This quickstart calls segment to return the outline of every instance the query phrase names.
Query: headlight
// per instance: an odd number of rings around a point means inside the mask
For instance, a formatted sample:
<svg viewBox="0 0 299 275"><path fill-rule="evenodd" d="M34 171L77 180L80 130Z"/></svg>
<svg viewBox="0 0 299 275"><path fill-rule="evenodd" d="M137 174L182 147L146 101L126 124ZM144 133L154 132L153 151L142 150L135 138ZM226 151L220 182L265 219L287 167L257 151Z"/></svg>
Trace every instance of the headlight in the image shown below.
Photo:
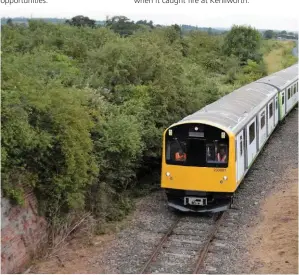
<svg viewBox="0 0 299 275"><path fill-rule="evenodd" d="M226 180L229 178L226 176L224 176L223 179Z"/></svg>
<svg viewBox="0 0 299 275"><path fill-rule="evenodd" d="M166 172L166 176L169 177L170 176L170 172Z"/></svg>

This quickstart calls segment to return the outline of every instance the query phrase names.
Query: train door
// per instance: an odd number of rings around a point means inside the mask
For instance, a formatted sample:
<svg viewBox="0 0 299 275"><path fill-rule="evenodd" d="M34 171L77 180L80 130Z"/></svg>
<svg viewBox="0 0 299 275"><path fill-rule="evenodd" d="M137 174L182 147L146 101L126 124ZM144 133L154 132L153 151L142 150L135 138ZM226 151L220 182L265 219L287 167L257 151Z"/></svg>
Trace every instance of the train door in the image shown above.
<svg viewBox="0 0 299 275"><path fill-rule="evenodd" d="M242 130L237 137L237 144L236 148L237 152L237 181L240 181L244 173L245 168L245 164L244 141L244 135L243 130Z"/></svg>
<svg viewBox="0 0 299 275"><path fill-rule="evenodd" d="M292 88L293 93L291 94L293 95L292 98L292 106L294 106L295 105L297 100L296 89L296 83L295 83Z"/></svg>
<svg viewBox="0 0 299 275"><path fill-rule="evenodd" d="M290 110L292 106L291 91L291 87L289 87L287 88L286 101L286 112L287 114Z"/></svg>
<svg viewBox="0 0 299 275"><path fill-rule="evenodd" d="M298 101L298 82L296 82L295 85L295 105Z"/></svg>
<svg viewBox="0 0 299 275"><path fill-rule="evenodd" d="M273 100L271 100L268 104L268 135L270 135L274 128L274 111Z"/></svg>
<svg viewBox="0 0 299 275"><path fill-rule="evenodd" d="M280 95L280 119L282 119L285 115L286 105L285 94L285 90L281 92Z"/></svg>
<svg viewBox="0 0 299 275"><path fill-rule="evenodd" d="M259 114L259 151L262 147L267 138L267 134L266 117L267 117L266 106Z"/></svg>
<svg viewBox="0 0 299 275"><path fill-rule="evenodd" d="M274 116L275 122L275 127L277 125L278 121L278 114L279 116L278 111L278 97L276 94L275 101L275 109L274 114L275 112Z"/></svg>
<svg viewBox="0 0 299 275"><path fill-rule="evenodd" d="M290 103L289 110L291 110L292 109L294 100L292 99L294 99L293 86L291 86L290 89Z"/></svg>
<svg viewBox="0 0 299 275"><path fill-rule="evenodd" d="M247 126L247 154L248 166L249 168L257 152L257 144L256 140L257 140L256 122L256 118L255 117L252 121L251 120Z"/></svg>

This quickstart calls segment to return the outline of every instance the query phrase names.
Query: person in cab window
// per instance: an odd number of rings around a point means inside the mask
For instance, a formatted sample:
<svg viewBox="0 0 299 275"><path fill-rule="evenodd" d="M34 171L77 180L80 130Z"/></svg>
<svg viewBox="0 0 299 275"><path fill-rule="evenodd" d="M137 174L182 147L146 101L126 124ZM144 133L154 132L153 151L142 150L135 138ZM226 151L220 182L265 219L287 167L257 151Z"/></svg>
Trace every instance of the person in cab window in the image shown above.
<svg viewBox="0 0 299 275"><path fill-rule="evenodd" d="M226 162L227 160L226 150L224 148L220 148L220 152L217 153L217 161L220 162Z"/></svg>
<svg viewBox="0 0 299 275"><path fill-rule="evenodd" d="M178 161L185 161L186 159L186 155L182 150L178 150L180 151L176 153L175 156L175 160Z"/></svg>

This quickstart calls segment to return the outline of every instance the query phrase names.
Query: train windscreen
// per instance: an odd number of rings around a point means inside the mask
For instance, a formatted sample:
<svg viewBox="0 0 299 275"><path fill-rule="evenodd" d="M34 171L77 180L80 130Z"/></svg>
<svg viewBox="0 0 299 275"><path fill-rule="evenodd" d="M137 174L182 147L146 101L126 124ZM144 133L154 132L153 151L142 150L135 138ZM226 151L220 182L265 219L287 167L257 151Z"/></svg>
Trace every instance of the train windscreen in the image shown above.
<svg viewBox="0 0 299 275"><path fill-rule="evenodd" d="M218 128L209 125L197 124L185 124L181 125L175 126L167 130L165 138L165 144L166 164L202 167L228 167L229 138L226 132Z"/></svg>

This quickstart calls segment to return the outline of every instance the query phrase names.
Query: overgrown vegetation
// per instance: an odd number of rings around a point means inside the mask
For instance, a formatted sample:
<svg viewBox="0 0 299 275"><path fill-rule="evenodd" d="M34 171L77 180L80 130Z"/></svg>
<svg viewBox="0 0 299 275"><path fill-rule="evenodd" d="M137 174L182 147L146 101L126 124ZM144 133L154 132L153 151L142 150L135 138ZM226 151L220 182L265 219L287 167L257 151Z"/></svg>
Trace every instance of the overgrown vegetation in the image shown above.
<svg viewBox="0 0 299 275"><path fill-rule="evenodd" d="M297 57L292 54L292 50L296 47L296 43L293 41L286 41L268 40L264 40L263 42L262 51L264 55L264 64L265 62L267 68L268 74L270 74L283 69L290 66L296 62L297 62Z"/></svg>
<svg viewBox="0 0 299 275"><path fill-rule="evenodd" d="M259 51L261 44L262 39L261 34L254 29L243 26L233 26L230 32L226 35L225 40L225 44L224 51L228 56L233 54L239 57L241 63L245 65L248 60L252 60L260 63L262 56Z"/></svg>
<svg viewBox="0 0 299 275"><path fill-rule="evenodd" d="M125 216L132 206L129 194L134 190L141 190L150 175L150 186L158 186L158 173L160 165L162 131L172 123L214 101L244 84L255 80L267 74L262 59L253 57L259 56L260 38L254 29L234 27L253 34L252 39L258 39L245 56L237 47L247 47L239 42L239 36L233 37L213 36L203 32L192 31L183 37L178 26L159 28L152 27L152 22L141 22L145 27L132 32L121 33L120 21L111 19L108 27L93 28L86 26L79 17L80 24L74 19L65 24L52 24L39 21L30 21L28 26L9 24L2 27L2 185L5 195L22 204L25 186L33 187L39 199L40 208L50 221L72 210L89 210L100 222L118 220ZM227 53L228 44L235 38L234 52Z"/></svg>

